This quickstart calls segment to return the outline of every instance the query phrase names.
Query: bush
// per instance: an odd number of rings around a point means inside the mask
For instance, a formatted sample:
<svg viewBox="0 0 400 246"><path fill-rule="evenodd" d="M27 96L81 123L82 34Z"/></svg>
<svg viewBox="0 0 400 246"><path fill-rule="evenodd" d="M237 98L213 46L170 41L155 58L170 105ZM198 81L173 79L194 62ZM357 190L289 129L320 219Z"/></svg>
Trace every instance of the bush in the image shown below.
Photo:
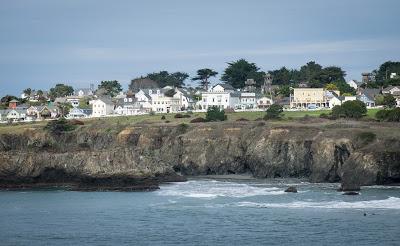
<svg viewBox="0 0 400 246"><path fill-rule="evenodd" d="M376 115L375 115L378 120L383 121L396 122L400 122L400 108L393 108L395 109L385 110L381 110L376 113Z"/></svg>
<svg viewBox="0 0 400 246"><path fill-rule="evenodd" d="M198 123L207 122L206 119L199 117L197 118L195 118L190 121L190 123Z"/></svg>
<svg viewBox="0 0 400 246"><path fill-rule="evenodd" d="M188 114L184 114L178 113L173 117L176 118L189 118L192 117Z"/></svg>
<svg viewBox="0 0 400 246"><path fill-rule="evenodd" d="M45 129L55 134L62 134L60 133L71 131L75 129L76 127L77 126L73 124L69 121L68 121L64 118L60 118L60 119L48 122L48 123L45 127Z"/></svg>
<svg viewBox="0 0 400 246"><path fill-rule="evenodd" d="M164 114L162 117L161 115L161 120L165 120L166 118Z"/></svg>
<svg viewBox="0 0 400 246"><path fill-rule="evenodd" d="M73 125L84 125L84 122L81 121L76 119L72 119L71 121L70 119L70 123Z"/></svg>
<svg viewBox="0 0 400 246"><path fill-rule="evenodd" d="M387 95L384 95L383 101L383 105L385 105L385 107L390 108L394 108L396 105L396 100L393 95L389 94L385 94Z"/></svg>
<svg viewBox="0 0 400 246"><path fill-rule="evenodd" d="M356 139L357 143L361 146L364 146L375 141L376 137L376 134L372 132L361 132L356 135Z"/></svg>
<svg viewBox="0 0 400 246"><path fill-rule="evenodd" d="M365 104L358 100L354 100L356 101L348 101L344 102L341 106L337 105L333 107L332 112L332 116L335 118L353 118L358 119L362 117L367 113L367 109Z"/></svg>
<svg viewBox="0 0 400 246"><path fill-rule="evenodd" d="M186 131L189 127L189 125L184 123L182 123L178 125L177 128L177 132L180 134L182 134L186 132Z"/></svg>
<svg viewBox="0 0 400 246"><path fill-rule="evenodd" d="M280 105L276 104L272 104L266 111L266 115L264 116L264 120L274 119L278 119L281 118L283 111L283 107Z"/></svg>
<svg viewBox="0 0 400 246"><path fill-rule="evenodd" d="M244 118L240 118L235 121L250 121L248 119Z"/></svg>
<svg viewBox="0 0 400 246"><path fill-rule="evenodd" d="M206 115L206 121L225 121L227 118L226 114L225 116L225 112L222 108L222 110L218 107L215 106L208 108Z"/></svg>

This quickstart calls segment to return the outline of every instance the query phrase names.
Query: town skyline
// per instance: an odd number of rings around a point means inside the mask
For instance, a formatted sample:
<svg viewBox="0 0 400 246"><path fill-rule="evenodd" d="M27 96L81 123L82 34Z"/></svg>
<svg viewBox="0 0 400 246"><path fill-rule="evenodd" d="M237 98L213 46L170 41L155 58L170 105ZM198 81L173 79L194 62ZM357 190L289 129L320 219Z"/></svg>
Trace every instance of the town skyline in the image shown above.
<svg viewBox="0 0 400 246"><path fill-rule="evenodd" d="M19 95L24 88L48 89L59 83L67 83L76 88L88 87L103 80L118 80L126 90L131 79L154 72L165 70L173 72L182 71L194 76L197 69L208 66L220 73L213 81L218 81L228 62L242 58L255 63L265 72L285 66L289 69L297 68L312 60L324 66L339 66L347 73L346 80L361 79L361 73L371 71L384 62L390 60L396 61L400 55L400 35L393 31L400 20L395 10L400 6L399 1L385 1L385 5L378 1L313 1L307 7L295 1L285 1L278 3L271 1L255 1L250 4L245 3L221 1L217 3L207 2L200 4L192 2L172 1L165 3L158 1L139 3L124 1L117 6L108 1L72 1L55 3L50 1L7 1L0 6L0 30L6 34L0 40L0 75L0 95L12 94Z"/></svg>

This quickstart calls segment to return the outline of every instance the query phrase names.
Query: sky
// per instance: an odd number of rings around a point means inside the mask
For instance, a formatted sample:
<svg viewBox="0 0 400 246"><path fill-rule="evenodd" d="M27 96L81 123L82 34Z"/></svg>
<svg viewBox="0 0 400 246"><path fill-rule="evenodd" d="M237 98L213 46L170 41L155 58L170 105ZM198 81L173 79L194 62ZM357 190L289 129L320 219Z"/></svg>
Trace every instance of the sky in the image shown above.
<svg viewBox="0 0 400 246"><path fill-rule="evenodd" d="M182 71L194 76L197 69L208 67L220 72L212 82L216 83L229 62L243 58L255 63L264 71L278 69L283 66L297 68L312 60L324 66L336 65L342 67L347 73L347 79L361 79L361 72L374 70L387 60L400 61L400 34L398 26L400 22L400 0L249 0L245 1L225 0L145 0L0 0L0 97L8 94L19 95L24 88L48 90L57 83L67 83L76 88L86 88L103 80L118 80L126 90L131 79L148 73L166 70L171 72Z"/></svg>

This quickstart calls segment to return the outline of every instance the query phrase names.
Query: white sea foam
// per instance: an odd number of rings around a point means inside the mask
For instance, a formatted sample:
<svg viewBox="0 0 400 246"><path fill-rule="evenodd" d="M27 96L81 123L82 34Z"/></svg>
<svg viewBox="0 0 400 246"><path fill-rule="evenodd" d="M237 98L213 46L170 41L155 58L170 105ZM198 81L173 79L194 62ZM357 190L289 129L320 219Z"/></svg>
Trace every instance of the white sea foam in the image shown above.
<svg viewBox="0 0 400 246"><path fill-rule="evenodd" d="M273 195L280 195L285 194L283 188L271 187L260 187L252 186L247 184L230 182L214 181L212 182L208 181L187 181L189 182L184 182L177 185L173 184L173 185L162 186L160 190L156 193L163 196L191 197L189 198L205 198L212 199L218 197L232 197L236 198L256 196Z"/></svg>
<svg viewBox="0 0 400 246"><path fill-rule="evenodd" d="M396 197L389 197L389 198L381 200L358 201L354 202L335 201L327 202L311 202L301 201L286 203L267 203L245 202L239 202L234 205L241 207L248 207L271 208L315 208L338 209L400 209L400 198Z"/></svg>

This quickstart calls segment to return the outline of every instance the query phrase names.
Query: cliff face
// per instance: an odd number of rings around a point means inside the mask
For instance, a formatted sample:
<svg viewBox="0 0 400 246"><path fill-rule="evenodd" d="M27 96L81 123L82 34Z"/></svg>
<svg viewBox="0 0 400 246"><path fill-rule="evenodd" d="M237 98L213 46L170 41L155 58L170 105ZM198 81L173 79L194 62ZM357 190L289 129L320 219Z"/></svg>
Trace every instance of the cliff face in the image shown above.
<svg viewBox="0 0 400 246"><path fill-rule="evenodd" d="M19 134L0 134L0 183L4 186L27 184L59 183L82 184L86 187L109 187L113 186L139 188L156 187L158 182L166 181L183 180L179 175L238 174L247 173L257 177L304 177L313 182L342 182L345 189L353 189L360 185L386 184L400 181L400 140L395 138L376 138L368 142L357 140L356 133L367 131L363 129L328 129L310 126L269 126L262 122L228 122L171 126L163 125L141 125L129 126L117 131L105 131L84 126L72 132L55 135L42 130L28 130Z"/></svg>

